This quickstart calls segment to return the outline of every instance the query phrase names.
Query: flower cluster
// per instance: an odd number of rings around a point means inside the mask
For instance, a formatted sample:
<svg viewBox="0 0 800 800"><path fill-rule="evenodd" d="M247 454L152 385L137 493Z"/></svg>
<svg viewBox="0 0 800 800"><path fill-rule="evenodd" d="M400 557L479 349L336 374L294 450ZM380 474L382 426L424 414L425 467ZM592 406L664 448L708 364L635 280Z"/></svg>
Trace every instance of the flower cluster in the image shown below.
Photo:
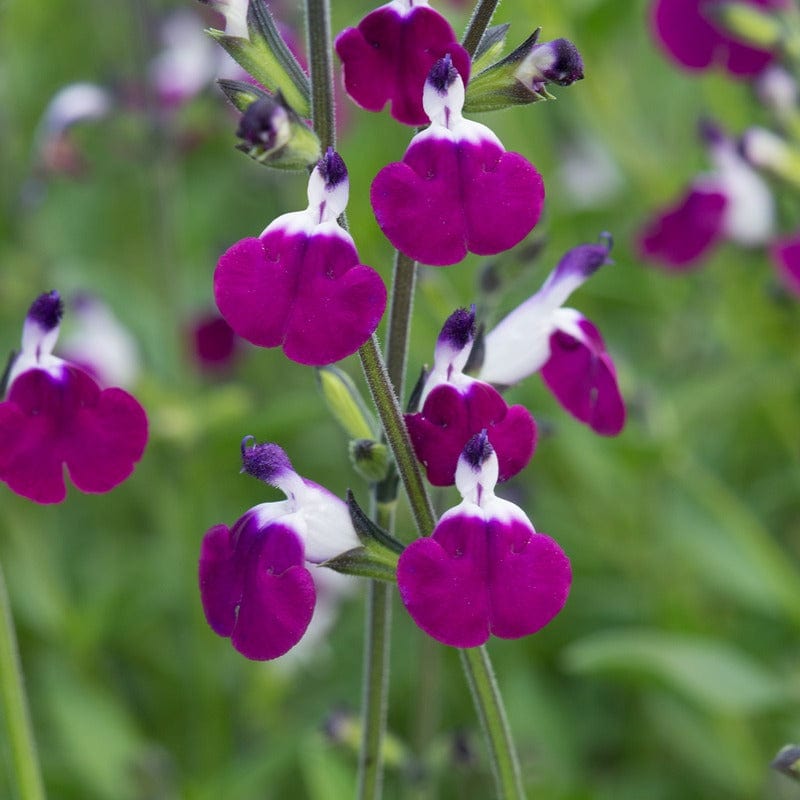
<svg viewBox="0 0 800 800"><path fill-rule="evenodd" d="M610 236L598 243L582 245L566 253L540 290L484 335L474 307L456 310L445 322L415 408L404 416L411 445L432 486L456 486L462 501L444 514L431 536L415 540L406 548L366 518L352 497L346 503L297 473L278 444L242 444L243 471L285 492L286 500L256 505L231 525L215 525L203 537L199 569L200 594L209 626L249 659L266 660L281 656L301 640L314 614L317 566L395 582L409 614L424 631L447 645L474 648L493 636L517 639L546 625L565 604L572 578L569 561L555 540L537 532L523 510L494 494L496 482L510 479L527 465L535 451L537 428L530 410L506 403L502 391L539 370L546 385L568 412L603 436L620 433L626 416L614 366L597 329L577 311L562 306L572 292L609 260ZM413 136L402 159L381 168L371 183L370 202L381 232L408 260L438 267L456 265L468 255L500 254L519 244L540 220L545 198L543 178L524 156L506 150L491 128L463 117L464 109L488 110L550 99L548 85L567 86L583 77L583 62L575 45L564 39L538 43L538 30L503 60L481 57L470 100L471 59L445 19L424 0L392 0L337 36L335 49L342 62L344 86L354 103L376 113L389 104L391 116L405 125L428 125ZM378 272L360 263L353 238L340 222L349 194L348 174L342 157L329 146L321 158L306 156L310 172L307 209L279 216L258 236L238 241L220 257L214 277L214 295L221 315L235 333L259 347L281 347L289 360L319 368L325 397L351 437L350 452L357 472L381 488L392 484L396 468L352 381L330 365L361 349L377 329L388 297ZM231 83L225 91L242 112L239 147L265 165L282 166L280 154L309 131L277 79L268 94ZM243 66L250 66L260 46L271 47L272 21L252 8L245 16L248 41L236 44L229 35L220 40L234 57L244 47ZM488 49L501 50L505 31L498 28ZM293 71L292 57L274 50L275 60ZM272 73L256 65L259 78Z"/></svg>
<svg viewBox="0 0 800 800"><path fill-rule="evenodd" d="M785 290L800 296L800 262L793 245L798 232L779 233L776 209L780 202L765 176L777 178L786 185L796 187L800 181L798 152L786 136L798 111L798 90L795 80L781 65L789 23L782 16L789 4L783 0L749 0L731 5L720 0L655 0L651 7L651 27L656 41L670 59L693 72L718 66L734 79L751 83L758 101L773 116L777 130L753 125L738 137L729 136L719 126L706 122L699 126L713 169L694 178L675 202L652 216L639 232L637 244L641 257L672 271L684 271L700 265L723 240L745 247L765 249Z"/></svg>
<svg viewBox="0 0 800 800"><path fill-rule="evenodd" d="M101 389L92 377L77 365L53 355L64 308L59 293L53 291L38 297L30 307L24 324L20 353L11 361L6 399L0 403L0 478L14 492L40 503L58 503L65 499L64 466L78 489L91 493L107 492L126 479L142 456L147 440L147 419L144 411L134 397L119 388Z"/></svg>

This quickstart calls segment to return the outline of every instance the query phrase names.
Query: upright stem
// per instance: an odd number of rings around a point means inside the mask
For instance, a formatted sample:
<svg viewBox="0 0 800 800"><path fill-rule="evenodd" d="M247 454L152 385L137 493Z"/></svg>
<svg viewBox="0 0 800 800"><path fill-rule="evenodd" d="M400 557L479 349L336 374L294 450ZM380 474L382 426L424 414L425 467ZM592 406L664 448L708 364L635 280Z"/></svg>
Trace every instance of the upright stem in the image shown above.
<svg viewBox="0 0 800 800"><path fill-rule="evenodd" d="M471 17L464 35L462 39L462 45L468 52L470 56L474 56L478 46L491 20L496 9L499 4L499 0L480 0L476 6Z"/></svg>
<svg viewBox="0 0 800 800"><path fill-rule="evenodd" d="M417 266L416 262L398 250L395 254L392 279L392 288L387 335L386 359L387 371L396 395L401 402L404 395L408 342Z"/></svg>
<svg viewBox="0 0 800 800"><path fill-rule="evenodd" d="M313 126L319 138L323 152L329 147L336 147L335 114L333 98L333 75L331 30L329 4L328 0L306 0L306 16L307 50L309 54L311 90L311 109Z"/></svg>
<svg viewBox="0 0 800 800"><path fill-rule="evenodd" d="M525 800L525 796L518 759L503 703L486 647L460 650L461 660L490 752L490 759L494 776L497 796L501 800Z"/></svg>
<svg viewBox="0 0 800 800"><path fill-rule="evenodd" d="M20 800L44 800L45 796L37 752L30 719L16 637L9 599L2 570L0 565L0 688L3 716L5 720Z"/></svg>

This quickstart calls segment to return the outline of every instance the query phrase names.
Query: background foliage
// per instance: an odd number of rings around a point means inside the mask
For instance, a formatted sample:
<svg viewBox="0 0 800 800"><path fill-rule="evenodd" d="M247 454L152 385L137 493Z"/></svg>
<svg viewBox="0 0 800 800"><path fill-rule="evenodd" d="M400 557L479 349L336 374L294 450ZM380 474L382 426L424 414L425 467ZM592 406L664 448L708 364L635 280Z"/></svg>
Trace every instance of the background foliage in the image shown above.
<svg viewBox="0 0 800 800"><path fill-rule="evenodd" d="M233 150L234 116L213 86L177 112L158 113L146 88L148 64L158 49L158 24L178 3L8 0L0 8L0 347L15 348L26 307L40 291L90 289L102 297L139 339L147 369L136 391L151 416L152 442L133 478L108 495L87 497L73 490L61 507L38 507L0 487L0 553L7 573L49 791L54 799L338 798L352 796L355 750L323 733L332 713L359 709L362 620L360 593L344 604L335 632L317 652L270 665L248 663L207 628L196 589L196 560L203 531L274 495L238 473L238 443L245 433L283 444L300 472L342 494L349 485L365 500L368 488L348 470L346 443L323 407L312 371L286 361L281 352L248 350L231 374L210 378L199 373L188 356L186 329L192 315L210 306L212 269L224 247L305 203L303 176L270 172ZM647 36L645 2L508 0L494 21L512 21L512 44L542 24L545 39L566 36L579 45L587 76L557 100L486 117L507 144L535 162L546 181L545 251L533 262L520 248L495 266L510 278L492 301L500 312L535 289L563 251L608 229L615 235L614 266L604 269L570 301L600 326L618 366L631 420L618 440L601 439L560 411L536 378L515 389L510 397L531 407L544 434L530 467L505 489L571 556L576 579L567 608L546 630L523 641L491 643L531 796L564 800L798 797L798 790L767 767L780 745L800 738L800 358L797 302L779 292L763 255L725 246L702 271L675 278L636 262L631 239L649 210L671 198L704 165L694 123L707 114L738 131L759 116L747 89L718 76L690 77L667 65ZM455 653L427 641L397 606L389 726L395 738L386 783L386 798L486 798L491 788L472 707ZM389 280L391 254L370 213L367 186L381 165L402 155L409 133L386 118L348 106L341 112L341 151L351 169L350 221L363 259ZM80 79L114 86L129 99L108 119L73 130L88 165L81 179L36 175L32 145L39 116L58 87ZM430 359L437 329L451 309L474 301L482 261L472 257L457 268L422 270L415 310L410 375ZM609 171L604 194L593 193L593 169L574 165L574 153L587 151ZM369 7L334 2L334 31L356 22ZM7 754L3 753L0 796L12 796ZM287 25L299 25L300 12L289 4L276 10ZM439 5L459 30L468 9ZM400 534L413 529L401 513Z"/></svg>

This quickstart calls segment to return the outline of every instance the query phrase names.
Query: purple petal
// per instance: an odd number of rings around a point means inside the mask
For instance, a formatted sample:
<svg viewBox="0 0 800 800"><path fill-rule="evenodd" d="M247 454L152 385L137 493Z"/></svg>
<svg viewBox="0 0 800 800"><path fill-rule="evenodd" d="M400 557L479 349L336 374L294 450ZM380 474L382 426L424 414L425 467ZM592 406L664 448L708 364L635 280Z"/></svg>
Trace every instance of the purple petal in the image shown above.
<svg viewBox="0 0 800 800"><path fill-rule="evenodd" d="M656 215L648 222L639 236L638 247L642 258L652 260L669 269L684 270L697 265L724 236L724 219L728 200L722 192L717 190L690 187L686 193L675 205Z"/></svg>
<svg viewBox="0 0 800 800"><path fill-rule="evenodd" d="M793 236L781 239L773 243L769 249L770 257L785 288L792 293L800 297L800 233Z"/></svg>
<svg viewBox="0 0 800 800"><path fill-rule="evenodd" d="M452 28L442 15L429 7L417 6L404 16L393 8L384 6L368 14L357 27L347 29L336 37L335 48L343 64L345 88L350 97L361 107L371 111L379 111L391 100L391 114L397 121L411 125L425 125L429 120L422 107L423 86L430 69L438 59L449 53L465 83L469 76L471 62L468 54L457 42Z"/></svg>
<svg viewBox="0 0 800 800"><path fill-rule="evenodd" d="M189 333L191 337L192 352L199 367L208 370L217 370L224 369L232 365L238 354L241 341L224 318L214 312L203 315L192 322Z"/></svg>
<svg viewBox="0 0 800 800"><path fill-rule="evenodd" d="M60 379L43 370L35 369L25 372L13 382L7 401L0 405L0 477L15 492L41 503L56 503L64 499L63 465L66 464L73 482L82 491L96 493L109 491L129 476L142 455L147 441L147 420L144 410L132 396L120 389L101 390L85 372L68 366Z"/></svg>
<svg viewBox="0 0 800 800"><path fill-rule="evenodd" d="M709 4L707 0L656 0L651 13L651 27L654 35L666 54L682 66L690 70L702 70L720 65L734 77L751 78L763 71L775 58L771 53L739 43L714 26L703 13L703 6ZM779 8L785 5L783 0L744 0L751 5L767 8Z"/></svg>
<svg viewBox="0 0 800 800"><path fill-rule="evenodd" d="M386 289L379 275L370 268L359 264L356 249L346 237L325 233L289 233L277 227L259 239L249 238L236 243L221 258L215 273L214 290L219 310L237 334L263 348L282 345L287 356L298 363L319 366L337 361L355 352L375 330L382 316L386 301Z"/></svg>
<svg viewBox="0 0 800 800"><path fill-rule="evenodd" d="M389 164L378 173L371 187L371 201L378 224L392 244L411 258L426 264L441 266L453 264L463 259L468 251L481 255L495 254L511 248L526 236L538 221L544 201L544 185L541 177L532 164L519 154L505 151L494 141L457 141L436 136L424 136L411 144L402 161Z"/></svg>
<svg viewBox="0 0 800 800"><path fill-rule="evenodd" d="M542 369L541 374L546 385L566 410L600 434L610 436L617 435L625 425L625 405L618 388L615 369L612 360L606 352L603 340L595 326L584 318L577 322L583 338L577 337L563 330L557 330L550 337L551 356Z"/></svg>
<svg viewBox="0 0 800 800"><path fill-rule="evenodd" d="M452 485L455 480L456 467L466 444L474 435L486 429L490 442L498 457L500 481L508 480L524 468L533 456L536 440L536 424L527 409L518 405L509 408L500 394L488 384L476 380L463 392L450 384L439 385L430 392L420 413L405 416L415 455L425 467L427 476L431 484L438 486Z"/></svg>
<svg viewBox="0 0 800 800"><path fill-rule="evenodd" d="M231 638L234 648L251 660L269 660L283 655L301 639L312 617L315 601L315 590L313 580L303 561L303 545L296 533L287 527L274 522L260 529L256 515L245 515L231 530L222 525L210 529L202 541L199 569L199 580L202 603L209 624L218 635Z"/></svg>
<svg viewBox="0 0 800 800"><path fill-rule="evenodd" d="M536 533L520 520L503 522L460 513L442 519L431 538L416 540L408 546L399 559L397 575L401 599L417 625L438 641L454 647L474 647L485 643L491 633L504 638L518 638L538 631L560 611L566 601L571 581L570 564L560 547L549 537Z"/></svg>

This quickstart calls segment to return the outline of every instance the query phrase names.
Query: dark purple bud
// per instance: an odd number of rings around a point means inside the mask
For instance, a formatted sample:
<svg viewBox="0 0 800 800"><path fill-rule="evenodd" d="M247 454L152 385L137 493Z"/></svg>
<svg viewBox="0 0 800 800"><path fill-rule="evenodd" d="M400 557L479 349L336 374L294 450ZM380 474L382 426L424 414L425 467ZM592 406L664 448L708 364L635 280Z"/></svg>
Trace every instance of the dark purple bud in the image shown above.
<svg viewBox="0 0 800 800"><path fill-rule="evenodd" d="M348 174L346 166L340 155L330 147L318 163L318 167L323 178L327 189L331 189L338 185L347 179Z"/></svg>
<svg viewBox="0 0 800 800"><path fill-rule="evenodd" d="M283 132L280 128L285 127L287 116L285 110L277 100L271 97L263 97L250 104L242 116L236 134L239 138L251 145L263 147L268 150L273 149L276 145L276 141Z"/></svg>
<svg viewBox="0 0 800 800"><path fill-rule="evenodd" d="M582 80L584 76L583 71L583 60L576 46L570 40L559 38L548 43L539 46L543 48L548 48L551 60L549 65L543 66L542 75L546 80L561 86L568 86L578 80Z"/></svg>
<svg viewBox="0 0 800 800"><path fill-rule="evenodd" d="M475 338L475 305L468 310L463 308L453 312L444 324L438 338L438 343L447 344L455 350L460 351Z"/></svg>
<svg viewBox="0 0 800 800"><path fill-rule="evenodd" d="M478 471L488 459L494 451L489 439L487 430L483 429L482 431L472 436L465 446L463 452L463 456L474 470Z"/></svg>
<svg viewBox="0 0 800 800"><path fill-rule="evenodd" d="M245 436L241 443L242 471L270 485L276 485L276 480L287 473L294 471L290 461L282 448L273 443L256 444L254 436Z"/></svg>
<svg viewBox="0 0 800 800"><path fill-rule="evenodd" d="M556 269L556 275L560 280L568 275L587 279L603 265L609 263L608 257L613 244L611 233L603 232L600 236L601 244L583 244L569 250L561 259Z"/></svg>
<svg viewBox="0 0 800 800"><path fill-rule="evenodd" d="M37 297L32 304L28 312L28 319L35 321L44 331L50 331L54 329L59 325L62 318L64 309L63 302L58 291L54 290L48 293L44 293Z"/></svg>
<svg viewBox="0 0 800 800"><path fill-rule="evenodd" d="M800 780L800 746L794 745L786 745L778 754L771 764L772 768L782 773L795 780Z"/></svg>
<svg viewBox="0 0 800 800"><path fill-rule="evenodd" d="M447 90L455 81L459 74L457 69L454 66L450 54L448 53L434 64L428 76L428 81L438 93L442 95L446 94Z"/></svg>

